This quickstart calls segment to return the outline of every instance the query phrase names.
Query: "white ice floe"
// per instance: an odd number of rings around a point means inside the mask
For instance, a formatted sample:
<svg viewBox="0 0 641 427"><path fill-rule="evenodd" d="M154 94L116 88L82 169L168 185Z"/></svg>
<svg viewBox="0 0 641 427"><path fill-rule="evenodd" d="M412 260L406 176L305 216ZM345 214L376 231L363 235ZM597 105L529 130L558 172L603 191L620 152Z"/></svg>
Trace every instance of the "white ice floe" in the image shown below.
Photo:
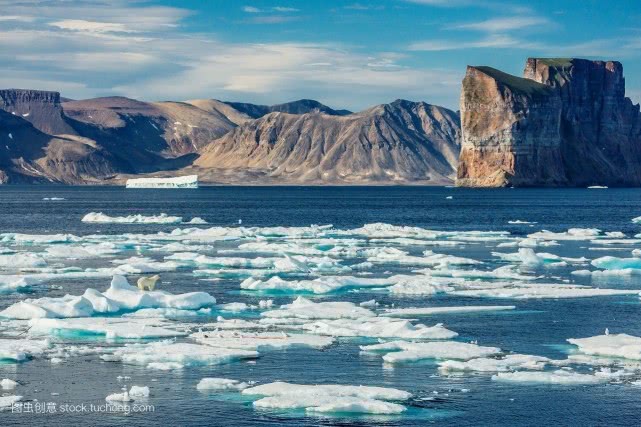
<svg viewBox="0 0 641 427"><path fill-rule="evenodd" d="M641 337L638 337L625 334L607 334L585 338L571 338L566 341L577 346L579 351L584 354L637 360L641 360Z"/></svg>
<svg viewBox="0 0 641 427"><path fill-rule="evenodd" d="M90 317L98 314L113 313L125 311L132 311L145 308L173 308L187 310L196 310L214 305L216 301L214 297L204 292L193 292L175 295L164 291L141 291L137 288L130 285L124 276L114 276L110 286L106 291L102 293L94 289L87 289L83 295L79 296L66 295L58 298L45 297L37 299L26 299L14 304L0 312L0 316L15 319Z"/></svg>
<svg viewBox="0 0 641 427"><path fill-rule="evenodd" d="M106 223L147 224L174 224L183 222L183 218L176 216L170 216L164 213L157 215L153 215L147 216L139 214L126 216L110 216L101 212L90 212L83 217L81 221L89 223Z"/></svg>
<svg viewBox="0 0 641 427"><path fill-rule="evenodd" d="M434 253L433 251L429 250L424 251L422 257L408 255L407 252L394 248L379 248L384 250L378 250L368 257L366 261L377 263L392 263L422 266L436 266L442 268L446 268L452 265L468 265L481 264L482 262L477 260L450 255Z"/></svg>
<svg viewBox="0 0 641 427"><path fill-rule="evenodd" d="M268 318L286 318L309 319L357 319L365 317L376 317L375 313L365 308L357 306L353 303L340 301L334 302L324 302L316 303L303 297L299 297L290 304L284 305L277 309L268 311L261 313L261 316Z"/></svg>
<svg viewBox="0 0 641 427"><path fill-rule="evenodd" d="M521 354L510 354L500 358L475 358L467 361L451 360L446 360L439 362L439 369L446 372L453 371L497 372L504 372L516 370L542 370L550 360L546 357Z"/></svg>
<svg viewBox="0 0 641 427"><path fill-rule="evenodd" d="M514 310L516 307L512 305L506 306L461 306L439 307L421 307L389 309L385 309L382 314L383 316L398 317L411 317L442 314L455 313L492 312L497 311Z"/></svg>
<svg viewBox="0 0 641 427"><path fill-rule="evenodd" d="M517 253L510 253L492 252L492 255L500 258L505 261L520 263L525 266L531 267L548 266L552 267L559 266L563 266L567 263L584 263L589 260L585 258L575 258L563 257L548 253L536 253L530 248L520 248Z"/></svg>
<svg viewBox="0 0 641 427"><path fill-rule="evenodd" d="M191 366L215 365L227 363L238 360L258 357L258 352L249 350L224 348L185 342L160 341L144 344L130 344L117 348L113 354L103 359L125 363L142 365L152 369L178 369Z"/></svg>
<svg viewBox="0 0 641 427"><path fill-rule="evenodd" d="M198 175L187 175L189 176L184 176L169 178L142 178L128 179L126 182L126 188L191 188L189 189L198 188Z"/></svg>
<svg viewBox="0 0 641 427"><path fill-rule="evenodd" d="M329 346L334 342L331 337L307 334L299 334L280 332L257 332L222 330L215 331L198 332L189 336L199 343L214 347L228 349L236 349L260 351L271 350L280 350L295 347L305 347L317 349L321 349Z"/></svg>
<svg viewBox="0 0 641 427"><path fill-rule="evenodd" d="M467 285L467 289L456 290L448 293L454 295L472 297L498 298L519 299L544 299L575 298L622 295L639 295L641 290L619 289L605 289L579 285L550 284L536 283L513 282L504 284L500 283L481 283L475 284L471 283Z"/></svg>
<svg viewBox="0 0 641 427"><path fill-rule="evenodd" d="M387 289L391 294L400 295L432 295L442 293L446 293L454 290L453 284L461 284L465 281L463 279L436 277L427 275L420 275L416 276L411 276L397 277L396 283Z"/></svg>
<svg viewBox="0 0 641 427"><path fill-rule="evenodd" d="M129 394L125 386L123 393L114 393L109 395L104 399L107 401L125 402L129 402L133 400L133 399Z"/></svg>
<svg viewBox="0 0 641 427"><path fill-rule="evenodd" d="M456 337L457 333L446 328L440 323L433 326L428 326L421 324L415 325L408 321L381 317L372 318L369 317L360 319L351 319L321 320L304 324L299 327L314 334L327 335L339 337L361 337L384 338L417 339L432 339L436 340L449 339Z"/></svg>
<svg viewBox="0 0 641 427"><path fill-rule="evenodd" d="M43 257L37 254L21 252L21 253L0 255L0 269L12 269L10 270L25 268L47 267L47 262Z"/></svg>
<svg viewBox="0 0 641 427"><path fill-rule="evenodd" d="M186 223L189 224L208 224L208 222L202 218L198 217L195 217Z"/></svg>
<svg viewBox="0 0 641 427"><path fill-rule="evenodd" d="M533 233L528 235L528 238L547 240L574 240L578 241L594 239L598 237L603 237L600 229L592 228L571 228L564 232L553 232L545 230Z"/></svg>
<svg viewBox="0 0 641 427"><path fill-rule="evenodd" d="M360 347L362 351L367 352L386 353L383 357L384 362L395 363L409 362L427 359L441 359L468 360L481 357L486 357L500 354L502 349L495 347L480 346L476 344L448 341L420 342L396 341L363 346Z"/></svg>
<svg viewBox="0 0 641 427"><path fill-rule="evenodd" d="M150 391L149 387L145 386L139 386L133 385L129 391L129 395L134 399L143 398L149 397L150 393Z"/></svg>
<svg viewBox="0 0 641 427"><path fill-rule="evenodd" d="M0 361L15 363L23 362L35 357L41 356L52 344L47 340L16 339L4 338L6 339L0 339Z"/></svg>
<svg viewBox="0 0 641 427"><path fill-rule="evenodd" d="M537 222L533 222L521 220L512 220L508 221L508 224L514 224L512 225L521 224L527 225L532 224L537 224Z"/></svg>
<svg viewBox="0 0 641 427"><path fill-rule="evenodd" d="M287 281L275 276L267 280L248 278L241 283L241 289L259 291L300 292L319 294L335 292L347 289L390 286L393 283L388 279L367 278L348 276L340 276L336 277L328 276L321 277L313 280L305 280Z"/></svg>
<svg viewBox="0 0 641 427"><path fill-rule="evenodd" d="M528 371L506 372L500 372L492 376L493 381L517 383L530 384L548 384L569 385L596 384L610 381L608 377L591 374L583 374L571 371L563 370L550 371L552 372Z"/></svg>
<svg viewBox="0 0 641 427"><path fill-rule="evenodd" d="M251 386L247 383L236 380L224 378L202 378L196 387L199 390L215 390L220 391L239 390L243 390Z"/></svg>
<svg viewBox="0 0 641 427"><path fill-rule="evenodd" d="M5 378L0 381L0 387L4 390L12 390L19 386L19 383L13 380Z"/></svg>
<svg viewBox="0 0 641 427"><path fill-rule="evenodd" d="M279 382L275 382L248 388L241 391L244 395L261 397L252 404L257 408L282 409L304 409L309 412L328 413L399 414L406 410L405 406L390 401L404 401L412 397L411 393L396 389L379 387L338 385L308 385Z"/></svg>
<svg viewBox="0 0 641 427"><path fill-rule="evenodd" d="M182 336L186 333L162 327L166 325L156 319L147 319L112 317L103 318L90 317L90 318L58 319L37 318L29 321L29 335L67 335L71 334L82 335L95 335L104 336L108 339L114 339L118 338L129 339L158 338L164 338Z"/></svg>
<svg viewBox="0 0 641 427"><path fill-rule="evenodd" d="M61 201L65 200L65 198L59 197L46 197L41 200L46 201Z"/></svg>
<svg viewBox="0 0 641 427"><path fill-rule="evenodd" d="M16 403L22 400L23 396L14 395L11 395L7 396L1 396L0 399L0 408L7 408L11 407Z"/></svg>
<svg viewBox="0 0 641 427"><path fill-rule="evenodd" d="M42 281L35 278L24 275L9 275L7 276L0 276L0 294L5 293L21 291L26 290L37 284L41 283Z"/></svg>

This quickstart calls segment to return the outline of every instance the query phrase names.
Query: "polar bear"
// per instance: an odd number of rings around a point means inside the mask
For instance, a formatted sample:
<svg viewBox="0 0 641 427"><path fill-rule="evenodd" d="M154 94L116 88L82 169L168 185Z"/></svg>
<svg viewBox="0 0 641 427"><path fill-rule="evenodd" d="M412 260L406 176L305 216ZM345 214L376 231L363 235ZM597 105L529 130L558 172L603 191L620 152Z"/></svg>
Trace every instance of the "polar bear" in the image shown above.
<svg viewBox="0 0 641 427"><path fill-rule="evenodd" d="M149 277L142 277L138 279L137 284L138 288L142 291L143 291L147 290L152 291L155 289L156 283L160 278L161 277L157 274Z"/></svg>

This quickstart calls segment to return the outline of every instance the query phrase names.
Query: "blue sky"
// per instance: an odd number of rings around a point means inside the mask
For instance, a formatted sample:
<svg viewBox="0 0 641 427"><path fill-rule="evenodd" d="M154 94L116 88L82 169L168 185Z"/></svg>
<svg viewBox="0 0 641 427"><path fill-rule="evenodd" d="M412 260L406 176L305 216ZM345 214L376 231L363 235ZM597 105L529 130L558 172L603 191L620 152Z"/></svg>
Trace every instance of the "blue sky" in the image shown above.
<svg viewBox="0 0 641 427"><path fill-rule="evenodd" d="M0 86L57 90L74 99L119 94L146 100L212 98L271 104L311 97L336 108L360 109L402 98L457 108L461 81L467 65L489 65L520 76L527 56L566 56L620 60L624 65L628 94L637 102L641 97L641 1L549 0L530 1L454 0L307 1L155 0L0 0Z"/></svg>

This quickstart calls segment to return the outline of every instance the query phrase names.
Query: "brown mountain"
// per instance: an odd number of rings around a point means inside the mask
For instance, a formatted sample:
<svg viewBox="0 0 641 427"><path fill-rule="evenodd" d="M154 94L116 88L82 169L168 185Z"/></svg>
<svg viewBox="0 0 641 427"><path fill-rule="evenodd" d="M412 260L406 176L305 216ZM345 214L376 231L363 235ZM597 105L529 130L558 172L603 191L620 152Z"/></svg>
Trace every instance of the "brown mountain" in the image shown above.
<svg viewBox="0 0 641 427"><path fill-rule="evenodd" d="M461 96L462 139L457 184L463 186L586 186L590 185L631 186L641 185L641 116L638 106L625 96L625 84L622 65L615 61L592 61L581 59L545 59L529 58L522 79L488 67L468 67Z"/></svg>
<svg viewBox="0 0 641 427"><path fill-rule="evenodd" d="M399 100L389 104L380 105L364 111L343 116L314 112L302 114L270 113L256 120L246 122L208 145L194 164L196 172L212 181L237 182L248 179L254 182L363 184L368 183L450 183L455 173L455 166L458 155L459 117L454 111L420 102Z"/></svg>

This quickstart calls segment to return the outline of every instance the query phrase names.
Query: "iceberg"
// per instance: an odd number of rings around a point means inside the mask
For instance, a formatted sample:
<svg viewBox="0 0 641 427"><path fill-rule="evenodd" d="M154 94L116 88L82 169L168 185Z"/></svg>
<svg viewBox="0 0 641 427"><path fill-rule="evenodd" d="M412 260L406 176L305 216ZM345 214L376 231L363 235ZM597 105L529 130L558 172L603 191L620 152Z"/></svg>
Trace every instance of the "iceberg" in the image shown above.
<svg viewBox="0 0 641 427"><path fill-rule="evenodd" d="M127 339L162 338L176 337L185 335L187 333L165 328L161 322L153 319L147 319L112 317L102 318L92 317L90 318L58 319L38 318L29 321L29 335L71 335L75 334L80 336L85 335L91 335L104 336L108 339L114 339L118 338Z"/></svg>
<svg viewBox="0 0 641 427"><path fill-rule="evenodd" d="M169 178L142 178L128 179L126 182L126 188L198 188L198 175L189 175L187 176Z"/></svg>
<svg viewBox="0 0 641 427"><path fill-rule="evenodd" d="M10 390L14 389L21 384L13 380L5 378L0 381L0 387L4 390Z"/></svg>
<svg viewBox="0 0 641 427"><path fill-rule="evenodd" d="M347 289L390 286L393 282L388 279L363 278L350 276L342 277L332 277L326 276L311 280L286 281L277 276L275 276L265 281L251 278L248 278L241 283L240 288L246 290L260 291L295 292L301 292L319 294L323 294L335 292Z"/></svg>
<svg viewBox="0 0 641 427"><path fill-rule="evenodd" d="M384 362L395 363L409 362L427 359L443 359L466 360L482 357L497 355L502 352L500 348L494 347L480 346L476 344L448 341L422 342L393 341L389 342L371 345L361 346L360 349L365 352L386 353L383 357Z"/></svg>
<svg viewBox="0 0 641 427"><path fill-rule="evenodd" d="M383 313L384 316L395 317L411 317L431 315L441 314L456 313L491 312L497 311L514 310L516 307L512 305L507 305L503 306L463 306L441 307L406 308L394 309L385 309Z"/></svg>
<svg viewBox="0 0 641 427"><path fill-rule="evenodd" d="M201 332L193 333L190 337L199 343L214 347L229 349L236 349L260 351L269 350L278 350L296 347L305 347L317 349L321 349L329 346L334 342L333 338L318 335L304 334L295 334L272 332L246 332L226 331Z"/></svg>
<svg viewBox="0 0 641 427"><path fill-rule="evenodd" d="M511 354L501 358L475 358L467 361L449 360L439 362L439 369L446 372L455 371L492 372L504 372L522 369L529 370L542 370L549 361L551 360L545 357L522 354Z"/></svg>
<svg viewBox="0 0 641 427"><path fill-rule="evenodd" d="M585 354L636 360L641 360L641 337L632 336L627 334L607 334L585 338L573 338L566 340L570 343L577 346L580 352Z"/></svg>
<svg viewBox="0 0 641 427"><path fill-rule="evenodd" d="M27 361L35 357L41 356L51 345L48 340L15 339L0 339L0 362L18 363Z"/></svg>
<svg viewBox="0 0 641 427"><path fill-rule="evenodd" d="M202 378L196 387L199 390L219 390L217 391L225 390L223 391L232 390L244 390L250 386L248 383L230 379L222 378Z"/></svg>
<svg viewBox="0 0 641 427"><path fill-rule="evenodd" d="M88 223L115 223L138 224L174 224L183 222L183 218L176 216L169 216L164 213L157 215L145 216L140 214L116 217L110 216L101 212L90 212L83 217L81 221Z"/></svg>

